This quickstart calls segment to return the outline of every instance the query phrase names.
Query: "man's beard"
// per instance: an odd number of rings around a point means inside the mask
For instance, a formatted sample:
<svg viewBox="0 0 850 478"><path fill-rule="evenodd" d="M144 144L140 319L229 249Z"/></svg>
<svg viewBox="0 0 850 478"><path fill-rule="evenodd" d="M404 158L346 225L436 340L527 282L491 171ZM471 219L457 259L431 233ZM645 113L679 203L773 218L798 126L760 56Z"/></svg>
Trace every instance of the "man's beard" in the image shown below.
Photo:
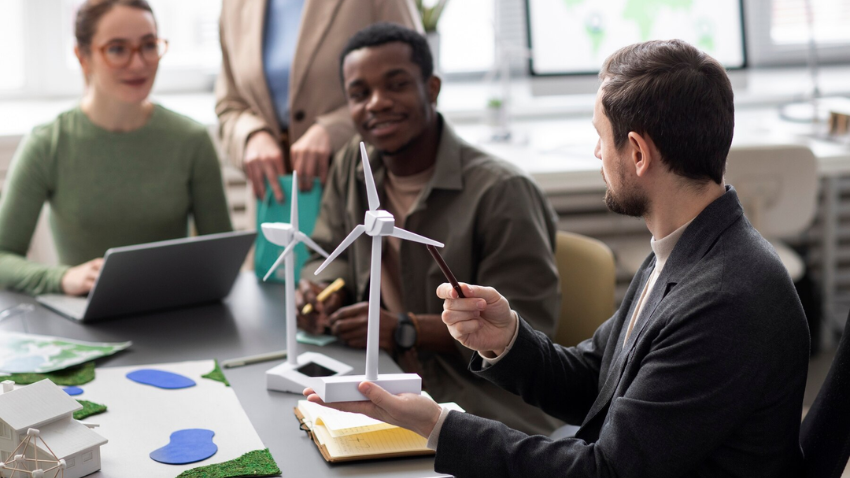
<svg viewBox="0 0 850 478"><path fill-rule="evenodd" d="M634 186L627 183L623 169L620 166L617 170L622 191L615 197L602 172L603 178L606 184L605 203L609 210L618 214L634 217L643 217L648 209L648 200L645 195L638 191Z"/></svg>
<svg viewBox="0 0 850 478"><path fill-rule="evenodd" d="M382 156L395 156L404 153L411 148L416 141L420 138L418 136L413 138L412 138L406 143L402 145L393 151L385 150L378 149L378 153Z"/></svg>

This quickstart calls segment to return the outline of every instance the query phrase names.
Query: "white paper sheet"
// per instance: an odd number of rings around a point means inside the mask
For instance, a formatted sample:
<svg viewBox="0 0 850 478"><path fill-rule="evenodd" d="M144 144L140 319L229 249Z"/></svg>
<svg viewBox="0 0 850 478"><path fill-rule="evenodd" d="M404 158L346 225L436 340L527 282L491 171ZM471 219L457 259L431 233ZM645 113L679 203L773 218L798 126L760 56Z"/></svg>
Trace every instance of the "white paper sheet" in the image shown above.
<svg viewBox="0 0 850 478"><path fill-rule="evenodd" d="M91 416L81 421L100 425L95 431L110 441L101 448L102 461L101 473L90 476L108 478L132 478L173 477L188 469L231 460L251 451L266 448L255 431L232 389L219 382L200 377L214 369L214 360L96 369L96 380L81 386L85 392L75 398L107 405L107 413ZM169 437L172 432L188 428L204 428L216 432L213 441L218 447L217 453L208 459L188 465L167 465L156 462L149 457L149 453L169 443ZM154 368L184 375L196 381L196 386L184 389L166 390L134 382L124 377L128 372L144 368Z"/></svg>

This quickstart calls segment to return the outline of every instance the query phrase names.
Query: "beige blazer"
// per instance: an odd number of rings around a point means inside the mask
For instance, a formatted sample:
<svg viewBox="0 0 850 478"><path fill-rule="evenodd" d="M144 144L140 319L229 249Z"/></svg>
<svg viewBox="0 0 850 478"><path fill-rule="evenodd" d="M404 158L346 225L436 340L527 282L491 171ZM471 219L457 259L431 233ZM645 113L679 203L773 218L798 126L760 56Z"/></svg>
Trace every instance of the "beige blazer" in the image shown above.
<svg viewBox="0 0 850 478"><path fill-rule="evenodd" d="M327 128L333 151L339 150L354 134L339 76L339 56L346 43L353 34L371 24L384 21L397 23L422 32L423 28L413 0L306 0L302 15L297 46L290 74L290 115L289 134L290 142L296 141L315 122ZM234 165L241 168L245 145L250 133L265 129L278 136L280 131L269 89L266 82L262 62L263 29L267 0L223 0L220 21L220 36L222 52L222 69L216 85L216 110L219 120L219 134L226 153Z"/></svg>

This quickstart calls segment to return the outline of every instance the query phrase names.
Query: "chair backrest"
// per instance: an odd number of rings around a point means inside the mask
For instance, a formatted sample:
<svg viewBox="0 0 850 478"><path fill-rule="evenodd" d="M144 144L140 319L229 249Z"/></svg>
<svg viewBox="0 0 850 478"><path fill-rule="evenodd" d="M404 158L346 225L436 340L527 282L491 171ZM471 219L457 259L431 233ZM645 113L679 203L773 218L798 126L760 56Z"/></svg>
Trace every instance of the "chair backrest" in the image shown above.
<svg viewBox="0 0 850 478"><path fill-rule="evenodd" d="M850 458L850 414L847 409L850 404L850 336L850 326L845 326L845 330L840 342L834 359L827 376L813 404L801 425L800 439L805 458L806 478L840 478ZM850 315L848 315L848 324L850 324Z"/></svg>
<svg viewBox="0 0 850 478"><path fill-rule="evenodd" d="M613 254L608 246L598 240L572 233L559 231L557 237L556 258L560 281L562 300L555 342L565 346L572 346L592 336L596 329L614 313L615 266Z"/></svg>
<svg viewBox="0 0 850 478"><path fill-rule="evenodd" d="M736 146L731 149L727 158L726 173L726 181L735 187L748 218L757 230L767 238L783 238L800 233L811 224L816 212L818 180L817 175L817 161L813 153L806 145L769 145L767 146Z"/></svg>

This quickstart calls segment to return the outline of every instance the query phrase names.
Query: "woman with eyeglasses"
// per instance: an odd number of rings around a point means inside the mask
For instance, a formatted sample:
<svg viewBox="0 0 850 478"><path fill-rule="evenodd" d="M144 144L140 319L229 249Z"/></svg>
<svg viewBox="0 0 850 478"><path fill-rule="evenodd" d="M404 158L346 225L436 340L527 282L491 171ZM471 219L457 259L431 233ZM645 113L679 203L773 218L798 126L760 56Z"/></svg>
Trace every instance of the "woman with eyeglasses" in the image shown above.
<svg viewBox="0 0 850 478"><path fill-rule="evenodd" d="M205 126L151 102L148 97L155 79L160 60L167 50L167 42L159 37L153 12L145 0L89 0L80 6L75 22L76 54L85 77L86 89L80 104L49 123L37 127L21 143L15 155L0 202L0 286L33 294L49 293L84 294L90 291L99 272L104 254L108 248L184 237L188 234L190 215L199 235L231 230L217 155ZM50 223L61 266L49 266L28 261L25 257L41 210L46 200L50 205Z"/></svg>

